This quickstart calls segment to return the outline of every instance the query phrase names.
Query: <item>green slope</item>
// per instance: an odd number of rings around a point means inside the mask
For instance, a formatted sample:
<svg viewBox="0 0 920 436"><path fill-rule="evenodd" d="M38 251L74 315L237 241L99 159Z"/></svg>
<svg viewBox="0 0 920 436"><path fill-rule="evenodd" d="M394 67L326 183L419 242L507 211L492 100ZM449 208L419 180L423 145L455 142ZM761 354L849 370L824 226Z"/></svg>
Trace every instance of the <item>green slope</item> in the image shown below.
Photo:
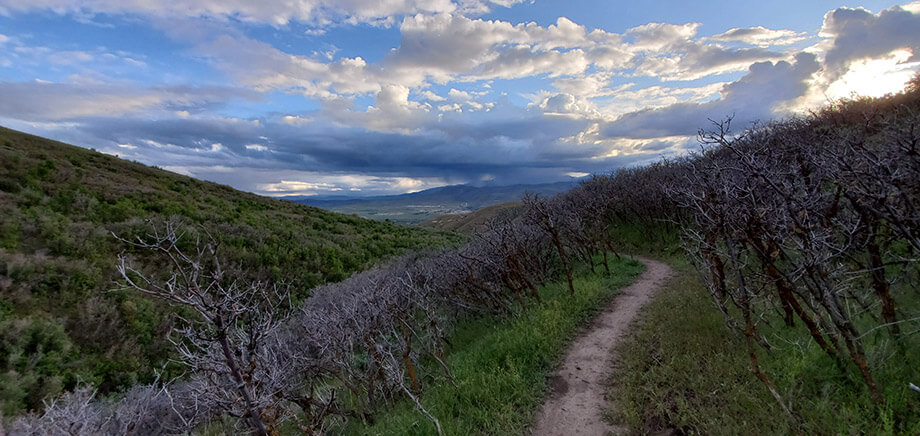
<svg viewBox="0 0 920 436"><path fill-rule="evenodd" d="M524 207L522 202L514 201L499 204L482 208L473 212L441 215L418 224L419 227L435 230L448 231L469 235L475 234L485 228L492 220L506 221L512 219L522 213Z"/></svg>
<svg viewBox="0 0 920 436"><path fill-rule="evenodd" d="M127 248L111 235L137 236L149 229L148 219L159 222L174 214L209 231L220 241L220 250L230 264L254 277L289 283L299 299L305 296L314 285L339 280L382 259L415 248L458 244L459 237L333 213L295 203L262 197L46 139L0 128L0 405L5 416L40 407L42 400L81 381L97 385L103 393L154 378L154 371L165 363L171 347L162 339L171 322L170 309L129 292L105 292L117 287L115 267L116 255Z"/></svg>

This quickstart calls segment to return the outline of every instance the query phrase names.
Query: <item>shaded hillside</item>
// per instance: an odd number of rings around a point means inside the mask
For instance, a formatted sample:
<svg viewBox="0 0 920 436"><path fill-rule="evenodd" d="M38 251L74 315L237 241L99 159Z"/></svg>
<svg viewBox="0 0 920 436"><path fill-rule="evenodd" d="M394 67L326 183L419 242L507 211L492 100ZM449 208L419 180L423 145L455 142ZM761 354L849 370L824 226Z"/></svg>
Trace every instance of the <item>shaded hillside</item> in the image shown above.
<svg viewBox="0 0 920 436"><path fill-rule="evenodd" d="M105 291L117 288L115 266L117 254L130 248L114 239L112 233L130 238L149 232L150 224L175 215L212 233L220 244L220 252L228 261L227 268L290 285L296 298L302 298L316 285L340 280L385 258L415 248L457 244L460 237L337 214L294 203L262 197L46 139L0 128L0 405L7 416L25 408L38 408L44 399L83 380L99 387L103 392L151 380L154 370L164 363L171 346L162 339L170 326L169 308L131 293ZM137 253L141 266L146 261Z"/></svg>
<svg viewBox="0 0 920 436"><path fill-rule="evenodd" d="M520 200L525 192L530 192L551 196L571 189L577 183L571 182L528 185L490 186L477 187L466 185L445 186L408 194L362 198L339 198L285 197L290 200L338 212L357 215L378 220L388 220L405 224L417 224L441 215L466 213L493 205Z"/></svg>
<svg viewBox="0 0 920 436"><path fill-rule="evenodd" d="M510 219L523 213L523 204L518 201L514 202L508 202L486 207L469 213L448 214L433 218L419 224L419 227L440 231L450 231L468 235L473 234L481 230L490 222L496 219L506 218Z"/></svg>

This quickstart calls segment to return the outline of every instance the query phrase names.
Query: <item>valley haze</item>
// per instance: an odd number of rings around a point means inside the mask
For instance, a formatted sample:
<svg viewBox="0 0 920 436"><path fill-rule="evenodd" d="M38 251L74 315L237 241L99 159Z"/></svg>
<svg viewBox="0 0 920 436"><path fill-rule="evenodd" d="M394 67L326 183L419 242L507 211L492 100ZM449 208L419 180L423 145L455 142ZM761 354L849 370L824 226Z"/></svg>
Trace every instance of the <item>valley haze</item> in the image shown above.
<svg viewBox="0 0 920 436"><path fill-rule="evenodd" d="M559 182L548 184L498 186L480 186L458 185L434 188L414 193L388 196L366 197L322 196L313 197L305 196L292 196L280 198L337 212L356 215L366 218L391 221L404 224L418 224L436 217L449 214L465 214L499 204L520 201L526 193L550 196L566 191L576 186L577 182Z"/></svg>

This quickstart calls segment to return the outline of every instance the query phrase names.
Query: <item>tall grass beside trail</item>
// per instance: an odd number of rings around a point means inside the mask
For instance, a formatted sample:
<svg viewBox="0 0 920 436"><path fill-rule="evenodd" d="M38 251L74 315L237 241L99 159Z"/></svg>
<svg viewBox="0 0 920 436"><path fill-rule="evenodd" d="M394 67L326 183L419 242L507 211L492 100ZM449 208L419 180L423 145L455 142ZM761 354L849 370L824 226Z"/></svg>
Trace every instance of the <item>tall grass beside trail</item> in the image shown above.
<svg viewBox="0 0 920 436"><path fill-rule="evenodd" d="M442 377L425 381L421 398L422 405L440 421L444 435L511 435L523 433L548 392L547 378L578 328L603 308L620 289L633 281L645 269L642 264L632 259L622 258L611 263L611 274L582 272L575 279L575 296L570 295L565 281L556 281L540 288L543 304L534 303L517 315L503 319L487 316L463 320L452 334L446 363L454 376L453 380ZM343 428L335 429L332 434L353 435L396 435L407 436L436 434L435 426L407 399L374 416L373 424L352 420Z"/></svg>
<svg viewBox="0 0 920 436"><path fill-rule="evenodd" d="M920 434L920 392L911 391L907 383L920 384L920 339L915 335L904 337L907 361L891 359L897 346L880 334L878 341L869 336L864 339L887 403L876 406L855 369L842 375L833 362L809 339L801 326L791 328L784 326L780 313L770 314L763 322L763 333L775 351L758 351L763 370L773 378L780 392L790 405L796 421L792 424L767 390L751 373L743 337L731 333L691 266L679 257L666 258L678 272L665 289L646 309L630 337L618 347L620 359L612 377L611 396L617 407L609 412L611 420L626 423L637 433L642 434L671 429L680 434L720 435L731 434L781 435L790 434L870 434L877 435Z"/></svg>

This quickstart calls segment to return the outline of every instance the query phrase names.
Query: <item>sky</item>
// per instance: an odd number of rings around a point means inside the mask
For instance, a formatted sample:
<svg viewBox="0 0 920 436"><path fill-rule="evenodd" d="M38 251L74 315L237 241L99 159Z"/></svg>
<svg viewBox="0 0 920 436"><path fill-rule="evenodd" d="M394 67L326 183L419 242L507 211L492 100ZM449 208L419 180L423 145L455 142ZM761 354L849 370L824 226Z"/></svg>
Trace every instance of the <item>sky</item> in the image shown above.
<svg viewBox="0 0 920 436"><path fill-rule="evenodd" d="M802 113L842 97L882 95L900 90L920 68L920 2L747 1L425 0L189 0L178 2L142 0L0 0L0 125L60 140L263 195L378 195L411 192L451 184L509 184L565 181L678 155L696 147L697 131L731 115L736 128Z"/></svg>

